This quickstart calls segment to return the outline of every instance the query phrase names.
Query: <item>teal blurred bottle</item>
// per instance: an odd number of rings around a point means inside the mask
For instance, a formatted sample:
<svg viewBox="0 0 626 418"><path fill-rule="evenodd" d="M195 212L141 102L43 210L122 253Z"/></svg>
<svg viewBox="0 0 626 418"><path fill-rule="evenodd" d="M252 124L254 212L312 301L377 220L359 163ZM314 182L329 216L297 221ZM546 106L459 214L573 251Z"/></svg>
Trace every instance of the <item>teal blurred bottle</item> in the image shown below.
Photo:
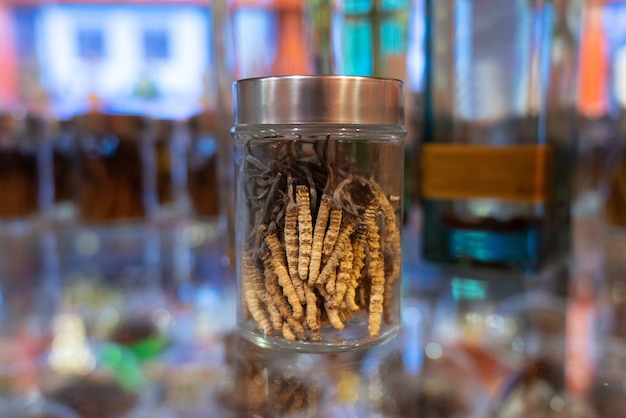
<svg viewBox="0 0 626 418"><path fill-rule="evenodd" d="M338 74L369 76L390 77L406 80L406 60L409 38L409 15L412 10L411 2L404 0L344 0L339 2L332 18L332 23L335 30L333 42L334 71Z"/></svg>
<svg viewBox="0 0 626 418"><path fill-rule="evenodd" d="M562 2L517 0L512 2L455 0L448 2L427 1L427 62L424 136L417 157L420 204L423 218L421 239L422 255L425 260L448 264L486 267L524 272L536 272L569 254L570 232L570 185L574 140L574 96L576 40L570 22L575 22L576 1Z"/></svg>

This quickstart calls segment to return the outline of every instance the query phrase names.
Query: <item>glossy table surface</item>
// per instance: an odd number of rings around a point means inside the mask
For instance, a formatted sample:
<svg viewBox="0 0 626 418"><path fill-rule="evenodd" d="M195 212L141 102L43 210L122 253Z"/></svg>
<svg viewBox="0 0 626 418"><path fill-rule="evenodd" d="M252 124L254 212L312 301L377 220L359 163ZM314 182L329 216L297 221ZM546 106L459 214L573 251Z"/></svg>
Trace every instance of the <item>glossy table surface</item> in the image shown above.
<svg viewBox="0 0 626 418"><path fill-rule="evenodd" d="M32 305L9 298L16 293L4 282L0 360L0 416L5 417L330 417L602 417L613 418L626 416L626 331L624 324L626 293L625 236L605 229L593 216L576 218L572 257L561 265L533 278L450 269L428 265L406 256L403 274L402 329L397 337L373 348L323 354L262 349L240 337L236 330L234 273L227 269L218 276L190 287L177 282L176 290L144 295L152 302L151 324L169 331L164 335L139 320L127 322L127 327L103 339L94 324L119 313L101 301L117 301L105 287L95 290L76 282L46 288L46 300L61 300L51 311L47 338L34 338L31 330L43 320L33 321L32 312L18 307ZM20 323L19 332L10 323ZM415 232L406 230L405 239ZM36 308L45 312L43 303Z"/></svg>

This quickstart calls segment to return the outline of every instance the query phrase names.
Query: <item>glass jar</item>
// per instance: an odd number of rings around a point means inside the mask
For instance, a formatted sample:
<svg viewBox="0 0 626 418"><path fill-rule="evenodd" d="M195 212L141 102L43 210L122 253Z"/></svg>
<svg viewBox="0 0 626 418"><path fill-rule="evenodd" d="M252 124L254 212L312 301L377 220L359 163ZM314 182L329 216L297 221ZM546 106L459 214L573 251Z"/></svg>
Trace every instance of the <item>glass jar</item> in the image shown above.
<svg viewBox="0 0 626 418"><path fill-rule="evenodd" d="M76 116L78 151L77 162L79 174L77 189L77 205L80 219L85 222L108 223L117 221L142 219L155 214L158 204L155 149L153 128L146 117L130 115L116 115L94 112Z"/></svg>
<svg viewBox="0 0 626 418"><path fill-rule="evenodd" d="M30 113L21 107L11 112L0 112L0 189L6 196L0 200L0 225L7 225L13 222L31 220L49 209L52 203L53 190L51 164L51 154L50 139L53 134L53 124L41 116Z"/></svg>
<svg viewBox="0 0 626 418"><path fill-rule="evenodd" d="M392 79L346 76L287 76L239 80L234 85L234 129L235 148L237 273L240 298L238 323L244 337L262 346L274 346L316 351L338 351L379 342L397 334L399 324L401 249L400 242L402 211L404 114L402 81Z"/></svg>
<svg viewBox="0 0 626 418"><path fill-rule="evenodd" d="M161 238L156 224L161 208L158 199L158 184L154 121L142 116L89 112L75 117L76 168L77 178L75 194L77 223L72 230L72 251L69 269L79 276L103 280L103 286L112 286L115 282L126 287L130 282L142 289L139 294L144 295L145 288L153 288L160 278Z"/></svg>

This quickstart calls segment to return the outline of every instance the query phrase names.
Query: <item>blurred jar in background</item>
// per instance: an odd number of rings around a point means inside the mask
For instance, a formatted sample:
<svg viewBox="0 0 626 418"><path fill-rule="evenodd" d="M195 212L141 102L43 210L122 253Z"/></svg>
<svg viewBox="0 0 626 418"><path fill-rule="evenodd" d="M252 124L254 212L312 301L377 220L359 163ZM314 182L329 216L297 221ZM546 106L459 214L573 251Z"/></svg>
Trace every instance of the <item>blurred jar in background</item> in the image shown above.
<svg viewBox="0 0 626 418"><path fill-rule="evenodd" d="M427 261L444 264L470 265L532 273L568 258L570 249L570 215L572 158L574 147L574 101L577 45L576 41L577 1L516 1L512 4L487 1L459 1L449 2L427 1L427 12L431 22L427 36L430 59L427 63L427 92L424 136L414 161L419 167L418 193L423 217L420 257Z"/></svg>
<svg viewBox="0 0 626 418"><path fill-rule="evenodd" d="M42 117L31 114L23 107L17 107L14 111L0 114L0 188L3 192L3 196L0 200L0 216L3 224L10 222L36 218L51 208L54 192L54 185L52 181L52 131L53 125Z"/></svg>
<svg viewBox="0 0 626 418"><path fill-rule="evenodd" d="M77 127L77 154L78 176L77 197L78 213L81 221L91 223L111 223L145 219L155 217L158 209L156 152L155 145L155 130L148 119L140 116L110 115L94 112L79 116L75 120Z"/></svg>

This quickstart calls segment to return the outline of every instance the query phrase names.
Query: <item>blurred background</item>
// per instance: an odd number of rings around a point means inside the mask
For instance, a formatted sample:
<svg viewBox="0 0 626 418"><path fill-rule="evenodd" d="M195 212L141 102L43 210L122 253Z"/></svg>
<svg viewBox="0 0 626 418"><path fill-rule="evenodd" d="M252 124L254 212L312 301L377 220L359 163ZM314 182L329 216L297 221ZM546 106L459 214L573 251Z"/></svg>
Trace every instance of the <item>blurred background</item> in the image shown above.
<svg viewBox="0 0 626 418"><path fill-rule="evenodd" d="M553 81L566 80L574 117L565 121L574 158L566 170L572 193L568 201L568 273L547 272L549 284L526 287L506 273L457 273L423 261L420 251L424 216L419 187L420 147L433 124L432 102L442 45L429 41L429 28L446 24L457 29L451 44L463 45L462 22L443 22L429 0L0 0L0 411L2 416L143 416L223 416L234 409L243 416L260 405L272 416L267 403L248 404L250 400L232 388L243 377L248 396L259 388L250 374L274 365L274 359L234 358L235 261L232 233L235 210L230 131L232 123L232 83L239 78L297 74L335 74L392 77L405 81L406 117L404 285L406 289L406 334L397 359L393 350L337 362L338 368L315 385L359 383L355 392L303 392L311 405L329 397L339 406L318 416L342 416L352 398L373 401L382 417L386 402L372 391L388 378L384 367L403 367L409 379L429 370L424 363L449 357L438 352L453 340L455 347L491 345L498 336L498 370L487 368L481 352L469 350L471 366L445 363L443 376L482 366L480 391L504 397L511 393L494 389L512 365L511 353L529 352L518 347L527 336L540 351L543 341L558 334L563 383L553 383L604 407L596 416L620 416L603 401L626 391L626 365L623 354L626 271L626 50L626 0L553 1L555 14L565 6L563 33L555 29L550 52L568 65ZM527 319L529 310L547 320L524 335L507 320ZM411 416L397 398L388 416ZM484 102L497 102L500 92L487 88L480 91ZM618 383L608 391L596 377L599 370ZM498 2L483 1L478 12L490 17ZM515 291L530 292L523 306L512 303ZM456 14L463 17L471 0L456 0ZM480 416L477 405L467 406L467 414L438 416ZM554 299L533 291L556 288ZM292 376L280 364L278 373L287 383ZM515 11L538 2L518 0ZM393 398L394 388L383 390Z"/></svg>

